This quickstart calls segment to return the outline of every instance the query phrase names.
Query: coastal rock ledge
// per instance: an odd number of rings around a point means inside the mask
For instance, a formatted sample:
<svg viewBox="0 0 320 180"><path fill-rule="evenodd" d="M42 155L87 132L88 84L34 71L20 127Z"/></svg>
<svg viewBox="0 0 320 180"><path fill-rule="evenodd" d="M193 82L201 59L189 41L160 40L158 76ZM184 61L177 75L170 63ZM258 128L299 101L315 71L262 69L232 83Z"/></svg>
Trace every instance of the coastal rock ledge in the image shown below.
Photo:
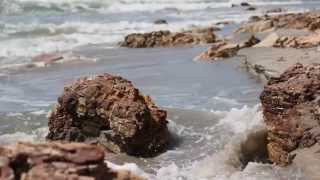
<svg viewBox="0 0 320 180"><path fill-rule="evenodd" d="M126 153L130 155L143 156L153 156L165 150L169 141L169 132L167 126L166 111L159 108L154 104L149 96L144 96L133 86L131 82L121 77L108 74L104 74L91 78L81 78L69 86L65 88L63 93L58 99L58 103L49 116L49 132L47 136L47 140L62 140L69 141L84 142L102 145L109 151L116 153Z"/></svg>
<svg viewBox="0 0 320 180"><path fill-rule="evenodd" d="M169 31L156 31L148 33L136 33L130 34L125 37L124 41L119 44L123 47L134 48L145 48L164 47L168 47L183 46L190 45L205 44L214 43L216 40L216 35L214 34L215 28L195 28L195 29L188 31L174 33Z"/></svg>
<svg viewBox="0 0 320 180"><path fill-rule="evenodd" d="M320 157L317 152L319 152L320 132L320 64L315 64L307 66L303 66L302 64L296 64L283 73L280 77L272 78L265 87L260 97L263 108L264 119L267 125L268 131L268 142L267 147L269 158L271 161L281 166L285 166L297 161L294 159L305 159L295 163L301 164L301 168L314 168L320 169L319 165L320 161ZM311 148L316 148L315 153L310 153ZM309 165L312 162L316 162L317 166ZM309 157L309 160L305 158L300 157ZM304 164L309 164L306 166L302 165Z"/></svg>
<svg viewBox="0 0 320 180"><path fill-rule="evenodd" d="M136 176L127 171L114 171L107 167L107 164L104 163L104 159L105 155L103 150L98 147L85 144L75 143L71 143L67 144L54 142L56 143L39 144L23 143L17 143L19 144L0 147L0 179L3 180L142 180L142 178Z"/></svg>

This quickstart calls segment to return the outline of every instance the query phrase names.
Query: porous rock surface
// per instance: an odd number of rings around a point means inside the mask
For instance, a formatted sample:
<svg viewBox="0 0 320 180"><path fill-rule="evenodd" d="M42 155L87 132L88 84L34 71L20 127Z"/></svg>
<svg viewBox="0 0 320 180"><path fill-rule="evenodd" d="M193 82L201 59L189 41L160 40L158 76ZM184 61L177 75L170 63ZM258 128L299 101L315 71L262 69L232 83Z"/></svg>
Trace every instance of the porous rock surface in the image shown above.
<svg viewBox="0 0 320 180"><path fill-rule="evenodd" d="M320 142L320 65L316 64L307 66L303 66L302 64L296 64L283 73L280 77L272 78L265 87L260 97L263 108L264 119L267 125L268 131L268 142L267 147L269 158L271 161L281 166L285 166L291 163L295 156L292 152L297 149L308 148Z"/></svg>
<svg viewBox="0 0 320 180"><path fill-rule="evenodd" d="M73 143L68 144L55 142L55 143L40 144L22 143L17 143L19 144L0 147L0 179L3 180L142 180L142 178L136 176L126 171L112 171L104 162L105 153L101 148L94 146L85 144Z"/></svg>
<svg viewBox="0 0 320 180"><path fill-rule="evenodd" d="M157 107L148 96L144 96L133 86L131 82L121 77L108 74L104 74L91 78L81 78L69 86L65 87L63 94L58 98L58 102L49 117L49 133L46 138L49 140L60 140L97 143L104 146L108 150L117 153L126 153L131 155L146 156L152 156L164 150L168 144L169 136L165 111Z"/></svg>
<svg viewBox="0 0 320 180"><path fill-rule="evenodd" d="M212 43L216 41L216 36L214 33L215 28L206 28L199 31L187 31L174 33L169 31L156 31L148 33L136 33L130 34L125 37L124 41L120 43L120 46L124 47L133 48L143 48L164 47L168 47L181 46L201 44L205 44Z"/></svg>

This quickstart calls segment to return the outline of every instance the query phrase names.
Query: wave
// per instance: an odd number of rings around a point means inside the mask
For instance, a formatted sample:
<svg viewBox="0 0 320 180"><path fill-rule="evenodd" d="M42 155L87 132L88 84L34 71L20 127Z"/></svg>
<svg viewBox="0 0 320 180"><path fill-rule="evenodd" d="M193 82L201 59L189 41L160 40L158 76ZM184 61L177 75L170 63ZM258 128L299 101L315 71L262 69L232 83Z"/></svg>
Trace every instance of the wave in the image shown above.
<svg viewBox="0 0 320 180"><path fill-rule="evenodd" d="M260 109L260 105L253 107L244 107L240 109L232 109L229 111L216 111L203 113L200 117L196 112L193 116L207 119L211 125L211 127L207 125L198 129L179 124L179 121L189 121L184 117L188 117L192 120L191 116L193 112L170 110L175 113L173 117L182 115L181 119L172 119L169 124L171 132L185 139L193 139L191 143L192 148L176 149L171 150L150 161L160 161L158 165L147 164L148 168L152 167L153 173L144 170L135 163L129 163L127 162L122 165L117 165L108 161L108 165L114 169L123 170L128 170L147 179L162 180L160 179L173 180L183 179L188 180L198 179L205 180L219 180L223 179L238 180L246 179L251 180L274 180L289 179L304 180L304 173L299 169L292 167L282 168L270 164L262 163L266 138L266 129L263 123L262 113ZM0 140L1 144L10 144L19 141L27 141L36 142L43 141L44 137L48 130L47 128L40 128L28 133L18 132L11 134L6 134L0 135ZM210 145L214 142L225 144L222 148L215 151L209 151L203 148L215 148ZM217 132L226 135L220 138L215 134ZM196 124L204 123L200 120L197 120ZM219 142L221 138L225 142ZM213 122L212 116L216 117ZM204 142L200 143L201 138ZM215 124L216 118L219 118ZM204 154L203 158L200 154ZM142 161L148 161L147 159Z"/></svg>
<svg viewBox="0 0 320 180"><path fill-rule="evenodd" d="M104 12L102 13L118 12L147 11L149 12L168 9L175 9L179 11L184 11L197 10L209 8L213 8L230 7L231 4L240 4L243 0L173 0L175 1L167 0L125 0L119 1L115 0L109 1L111 0L0 0L0 14L7 15L26 13L31 13L36 14L40 12L48 14L53 13L63 13L70 12L68 13L83 12ZM317 0L249 0L247 1L256 5L279 4L289 4L312 3L317 3Z"/></svg>

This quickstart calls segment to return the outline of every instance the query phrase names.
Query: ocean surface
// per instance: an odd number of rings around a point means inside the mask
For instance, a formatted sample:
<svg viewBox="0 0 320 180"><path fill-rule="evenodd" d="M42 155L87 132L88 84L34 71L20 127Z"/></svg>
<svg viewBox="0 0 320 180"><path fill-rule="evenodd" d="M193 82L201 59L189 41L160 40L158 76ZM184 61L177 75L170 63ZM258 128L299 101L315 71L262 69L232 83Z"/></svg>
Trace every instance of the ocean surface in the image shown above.
<svg viewBox="0 0 320 180"><path fill-rule="evenodd" d="M289 12L301 12L320 8L320 0L252 0L247 1L259 9L255 11L246 11L241 7L230 8L232 4L239 4L242 0L41 0L0 0L0 144L9 144L19 141L42 142L47 132L47 115L65 86L81 76L91 76L105 72L120 75L132 81L143 93L151 96L158 105L168 110L169 128L174 138L172 145L168 151L155 158L136 158L123 155L108 155L107 160L110 166L120 169L128 169L149 179L163 180L304 180L303 172L294 167L282 168L259 162L247 162L247 138L255 143L264 132L264 126L258 97L263 87L259 81L247 73L237 57L225 61L213 62L195 62L194 58L209 46L200 46L180 48L131 49L119 48L118 44L126 34L137 32L147 32L155 30L165 30L178 31L196 26L211 26L220 21L234 21L231 25L220 25L221 31L217 32L220 37L229 33L252 15L260 15L272 8L283 7ZM59 63L45 67L28 67L33 56L48 52L61 52L82 60ZM158 18L168 20L168 25L156 25L152 22Z"/></svg>

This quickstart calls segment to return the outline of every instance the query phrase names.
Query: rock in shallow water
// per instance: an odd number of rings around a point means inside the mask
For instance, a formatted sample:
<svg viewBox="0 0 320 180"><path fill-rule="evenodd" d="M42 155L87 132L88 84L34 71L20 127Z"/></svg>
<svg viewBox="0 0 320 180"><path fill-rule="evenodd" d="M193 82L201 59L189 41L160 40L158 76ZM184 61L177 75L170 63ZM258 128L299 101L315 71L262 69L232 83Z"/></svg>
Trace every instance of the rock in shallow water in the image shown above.
<svg viewBox="0 0 320 180"><path fill-rule="evenodd" d="M133 86L131 82L118 76L113 76L109 74L104 74L91 78L82 78L65 88L63 93L58 99L58 103L49 117L49 133L46 139L53 140L61 140L83 142L96 142L102 145L112 152L119 153L123 152L131 155L148 156L152 156L164 150L168 144L169 140L169 136L165 111L157 107L148 96L144 96Z"/></svg>
<svg viewBox="0 0 320 180"><path fill-rule="evenodd" d="M290 153L295 150L302 148L308 148L319 142L320 138L320 86L320 65L318 64L308 66L304 66L300 64L296 64L296 65L284 72L280 77L271 79L265 87L260 97L263 107L264 118L268 129L268 147L267 147L270 160L279 165L284 166L290 164L295 155Z"/></svg>
<svg viewBox="0 0 320 180"><path fill-rule="evenodd" d="M104 162L104 151L98 147L84 144L74 143L64 144L66 143L54 143L41 144L21 143L15 145L0 147L0 179L5 180L49 180L125 180L141 180L142 178L133 175L129 172L125 171L112 171Z"/></svg>
<svg viewBox="0 0 320 180"><path fill-rule="evenodd" d="M251 47L256 44L260 42L261 41L254 36L251 36L250 38L245 41L241 43L237 43L225 42L220 42L216 43L206 51L202 53L194 59L199 60L216 60L220 59L229 58L235 56L240 49Z"/></svg>
<svg viewBox="0 0 320 180"><path fill-rule="evenodd" d="M187 32L173 33L169 31L156 31L148 33L140 34L142 33L136 33L130 34L126 36L124 41L120 44L122 47L137 48L141 48L164 47L169 47L180 46L200 44L206 44L215 42L216 38L215 34L214 33L215 28L207 28L204 30L203 28L201 32Z"/></svg>

